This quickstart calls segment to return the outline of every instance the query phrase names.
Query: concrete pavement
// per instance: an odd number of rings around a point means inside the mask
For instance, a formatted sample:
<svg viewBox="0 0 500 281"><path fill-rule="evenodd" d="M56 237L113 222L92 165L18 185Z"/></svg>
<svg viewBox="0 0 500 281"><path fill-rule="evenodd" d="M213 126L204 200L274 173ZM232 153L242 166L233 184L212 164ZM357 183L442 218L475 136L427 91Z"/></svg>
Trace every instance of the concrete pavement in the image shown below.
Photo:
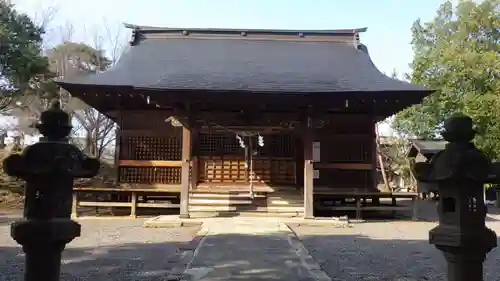
<svg viewBox="0 0 500 281"><path fill-rule="evenodd" d="M184 272L182 280L196 281L253 280L326 281L332 280L321 270L319 265L314 261L300 241L288 227L277 219L267 218L241 218L227 219L219 220L208 220L204 222L205 235L201 240Z"/></svg>

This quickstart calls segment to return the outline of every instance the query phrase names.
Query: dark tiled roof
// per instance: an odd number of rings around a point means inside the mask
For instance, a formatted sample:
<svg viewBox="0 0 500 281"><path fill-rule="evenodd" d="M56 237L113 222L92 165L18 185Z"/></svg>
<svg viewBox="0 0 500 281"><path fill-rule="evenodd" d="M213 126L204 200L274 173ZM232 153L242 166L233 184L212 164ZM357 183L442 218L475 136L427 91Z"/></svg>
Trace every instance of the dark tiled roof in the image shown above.
<svg viewBox="0 0 500 281"><path fill-rule="evenodd" d="M199 90L273 92L303 93L308 92L340 92L359 91L363 92L394 91L428 91L421 87L393 79L381 73L373 64L365 46L361 45L356 49L354 42L342 42L299 40L286 40L230 39L214 36L214 38L195 38L187 36L171 38L146 38L133 45L113 68L103 73L77 80L61 81L59 84L90 85L126 86L140 88L179 90ZM303 31L309 34L314 33L335 36L335 32L340 33L355 33L364 30L346 30L330 31ZM156 29L150 27L148 31L156 33L176 31L176 29ZM215 34L221 34L221 30L211 30ZM230 30L230 32L242 32L239 30ZM288 31L274 31L283 33Z"/></svg>
<svg viewBox="0 0 500 281"><path fill-rule="evenodd" d="M446 145L448 142L444 140L409 140L412 144L412 148L409 153L411 157L415 157L417 153L420 153L426 156L429 155L434 155L441 151L445 149Z"/></svg>

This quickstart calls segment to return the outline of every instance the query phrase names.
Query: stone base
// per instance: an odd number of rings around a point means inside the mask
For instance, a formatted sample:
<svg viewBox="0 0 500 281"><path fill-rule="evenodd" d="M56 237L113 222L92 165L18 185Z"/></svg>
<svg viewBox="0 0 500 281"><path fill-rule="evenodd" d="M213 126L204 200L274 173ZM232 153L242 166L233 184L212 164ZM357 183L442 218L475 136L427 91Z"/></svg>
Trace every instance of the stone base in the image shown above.
<svg viewBox="0 0 500 281"><path fill-rule="evenodd" d="M474 249L480 252L488 252L492 249L497 246L497 237L496 233L487 227L474 229L474 231L465 231L456 226L439 225L429 231L429 242L437 247L447 247L451 249L458 248L456 249L467 248Z"/></svg>
<svg viewBox="0 0 500 281"><path fill-rule="evenodd" d="M21 220L14 222L11 226L11 235L14 240L23 246L34 243L50 243L54 242L59 243L66 244L70 242L75 238L80 236L81 232L81 225L74 221L69 219L53 219L51 220Z"/></svg>
<svg viewBox="0 0 500 281"><path fill-rule="evenodd" d="M277 217L273 218L268 218L264 217L260 218L247 218L243 217L221 218L200 218L182 219L175 215L162 215L147 220L143 225L143 227L150 228L163 228L186 227L193 227L200 226L207 222L215 222L213 221L222 222L232 220L242 221L259 219L263 221L270 220L276 220L285 224L291 224L296 226L315 227L352 227L348 220L346 220L335 218L330 219L322 218L307 219L301 218L281 218Z"/></svg>
<svg viewBox="0 0 500 281"><path fill-rule="evenodd" d="M155 217L149 219L144 222L143 227L150 228L164 228L185 227L192 227L201 226L203 222L195 219L188 219L190 218L185 219L181 218L177 215L164 215Z"/></svg>

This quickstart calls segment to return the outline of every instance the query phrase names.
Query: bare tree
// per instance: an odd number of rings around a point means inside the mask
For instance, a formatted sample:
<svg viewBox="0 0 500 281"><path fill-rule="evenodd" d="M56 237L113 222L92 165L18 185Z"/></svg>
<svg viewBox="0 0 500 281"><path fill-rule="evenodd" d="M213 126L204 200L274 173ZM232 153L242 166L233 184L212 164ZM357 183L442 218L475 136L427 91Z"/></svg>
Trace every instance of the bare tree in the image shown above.
<svg viewBox="0 0 500 281"><path fill-rule="evenodd" d="M111 133L114 127L114 122L105 116L78 99L71 97L69 93L61 89L60 93L60 97L63 102L65 110L69 112L72 116L76 125L73 136L73 141L78 145L82 147L87 154L100 158L108 145L112 142L113 138ZM102 50L82 43L77 43L65 41L52 49L49 53L50 61L54 71L62 78L70 78L97 72L104 71L111 65L111 61L105 57Z"/></svg>
<svg viewBox="0 0 500 281"><path fill-rule="evenodd" d="M88 155L91 155L100 159L106 154L106 149L114 142L116 126L115 122L87 105L77 98L71 98L66 105L66 110L72 112L75 120L79 125L79 129L75 132L74 139L76 145L80 145Z"/></svg>
<svg viewBox="0 0 500 281"><path fill-rule="evenodd" d="M104 24L100 26L102 30L92 32L91 45L79 44L66 40L52 51L53 64L57 67L57 71L63 77L72 77L86 73L95 73L105 71L114 65L118 60L125 49L126 41L120 28L115 30L103 19ZM105 115L90 107L80 100L72 97L66 92L62 91L61 96L65 105L65 109L72 113L78 127L74 133L75 144L80 145L87 154L100 158L109 154L107 150L114 142L115 138L116 124ZM106 48L108 50L107 55L103 52ZM71 28L67 28L66 31L71 30Z"/></svg>
<svg viewBox="0 0 500 281"><path fill-rule="evenodd" d="M80 100L72 97L69 93L61 89L57 89L54 83L50 83L37 87L35 91L26 94L13 101L9 115L15 116L18 120L18 130L23 134L36 134L31 125L38 119L42 111L46 109L54 95L60 99L65 109L72 115L74 127L72 137L74 143L80 146L90 155L100 158L106 153L108 148L114 143L116 126L114 122L96 110L90 107ZM55 74L56 78L72 78L93 73L104 72L116 63L127 46L125 37L123 33L123 28L115 28L103 19L103 24L99 25L99 29L94 28L89 39L90 44L74 42L75 27L69 22L56 28L51 29L52 39L57 34L60 43L51 48L47 48L45 52L49 60L51 72ZM57 11L55 8L48 8L36 15L37 20L42 26L47 26ZM84 32L88 31L85 26Z"/></svg>

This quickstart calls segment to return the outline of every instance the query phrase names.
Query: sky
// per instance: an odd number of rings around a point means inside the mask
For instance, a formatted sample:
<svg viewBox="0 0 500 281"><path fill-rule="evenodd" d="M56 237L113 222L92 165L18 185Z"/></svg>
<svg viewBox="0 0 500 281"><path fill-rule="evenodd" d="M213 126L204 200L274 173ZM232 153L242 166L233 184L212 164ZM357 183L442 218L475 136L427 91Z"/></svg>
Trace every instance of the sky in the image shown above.
<svg viewBox="0 0 500 281"><path fill-rule="evenodd" d="M72 26L73 40L87 42L94 39L96 34L117 34L121 37L128 37L127 31L122 28L122 23L167 27L202 28L313 29L368 28L367 32L360 35L361 42L367 46L373 62L383 73L391 74L394 70L401 76L408 71L413 55L411 44L411 27L413 22L420 18L423 22L432 20L437 10L445 0L293 0L84 0L11 0L18 10L26 13L37 21L42 21L46 16L48 11L52 10L47 37L49 43L55 44L59 43L68 26ZM379 130L384 134L391 134L389 125L382 125Z"/></svg>

